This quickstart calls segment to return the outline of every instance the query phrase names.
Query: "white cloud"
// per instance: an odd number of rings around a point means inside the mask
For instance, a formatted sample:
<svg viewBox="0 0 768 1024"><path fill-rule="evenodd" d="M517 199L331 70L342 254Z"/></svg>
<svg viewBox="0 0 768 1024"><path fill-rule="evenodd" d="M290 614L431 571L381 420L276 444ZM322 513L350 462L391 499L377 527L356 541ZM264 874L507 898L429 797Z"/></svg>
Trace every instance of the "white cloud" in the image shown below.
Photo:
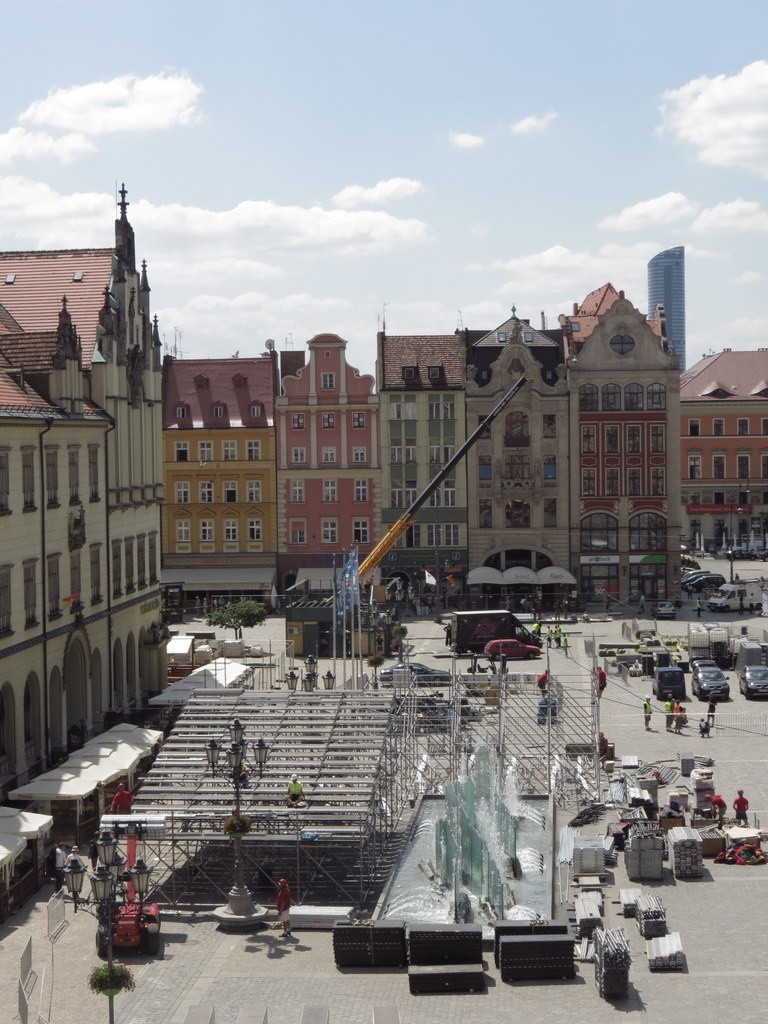
<svg viewBox="0 0 768 1024"><path fill-rule="evenodd" d="M19 160L29 160L54 159L63 164L68 164L86 153L94 152L96 148L90 139L79 133L71 133L58 137L52 136L44 132L30 131L20 127L15 127L0 135L0 165L6 165Z"/></svg>
<svg viewBox="0 0 768 1024"><path fill-rule="evenodd" d="M452 145L458 148L467 149L476 148L485 144L485 137L474 134L455 132L451 132L449 137Z"/></svg>
<svg viewBox="0 0 768 1024"><path fill-rule="evenodd" d="M399 177L380 181L375 185L368 188L358 185L347 186L332 197L332 203L347 210L364 206L377 206L398 200L412 197L424 189L421 181Z"/></svg>
<svg viewBox="0 0 768 1024"><path fill-rule="evenodd" d="M758 232L768 231L768 213L761 209L759 202L738 199L730 202L719 203L712 207L701 212L692 225L692 230L699 232Z"/></svg>
<svg viewBox="0 0 768 1024"><path fill-rule="evenodd" d="M545 131L558 116L556 112L550 111L542 115L530 115L514 123L510 127L511 134L526 135L538 133Z"/></svg>
<svg viewBox="0 0 768 1024"><path fill-rule="evenodd" d="M598 226L602 229L628 231L642 230L670 224L695 215L698 209L698 204L679 192L670 192L652 199L639 202L603 219Z"/></svg>
<svg viewBox="0 0 768 1024"><path fill-rule="evenodd" d="M695 148L701 161L715 166L742 168L768 178L768 62L761 60L748 65L733 75L704 76L694 79L678 89L664 92L661 105L662 126Z"/></svg>
<svg viewBox="0 0 768 1024"><path fill-rule="evenodd" d="M731 278L731 282L735 284L752 284L762 282L763 278L763 274L756 271L745 271Z"/></svg>
<svg viewBox="0 0 768 1024"><path fill-rule="evenodd" d="M46 98L32 103L19 117L19 122L94 135L128 131L148 131L168 128L174 125L190 125L202 119L197 102L204 89L185 74L162 73L141 78L134 75L125 75L110 80L52 90Z"/></svg>
<svg viewBox="0 0 768 1024"><path fill-rule="evenodd" d="M469 230L470 235L477 238L483 238L488 234L489 230L486 224L478 223L471 226Z"/></svg>

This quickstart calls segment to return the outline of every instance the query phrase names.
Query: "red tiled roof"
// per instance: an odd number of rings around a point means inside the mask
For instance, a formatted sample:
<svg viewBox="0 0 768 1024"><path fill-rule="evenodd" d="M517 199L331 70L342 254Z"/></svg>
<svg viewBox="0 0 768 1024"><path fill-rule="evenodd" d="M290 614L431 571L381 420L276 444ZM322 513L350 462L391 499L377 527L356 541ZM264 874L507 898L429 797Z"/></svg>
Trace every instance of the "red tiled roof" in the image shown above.
<svg viewBox="0 0 768 1024"><path fill-rule="evenodd" d="M0 415L28 415L33 414L49 416L57 411L43 398L35 391L27 385L22 387L17 379L9 374L0 371Z"/></svg>
<svg viewBox="0 0 768 1024"><path fill-rule="evenodd" d="M463 351L463 339L459 334L431 336L398 336L384 335L381 344L382 362L381 373L382 389L419 390L441 390L463 388L466 380L466 363ZM403 367L413 367L417 369L414 378L405 381L403 374ZM429 379L429 367L442 367L442 373L438 379Z"/></svg>
<svg viewBox="0 0 768 1024"><path fill-rule="evenodd" d="M45 372L52 370L52 358L56 348L57 336L56 331L50 331L0 335L0 351L11 366L23 368L27 373L40 371Z"/></svg>
<svg viewBox="0 0 768 1024"><path fill-rule="evenodd" d="M104 288L109 283L112 272L112 249L84 249L32 252L0 252L0 304L25 332L56 331L62 297L67 296L67 307L82 345L84 366L89 368L95 345L99 312L104 303ZM82 280L73 280L77 272L82 273Z"/></svg>
<svg viewBox="0 0 768 1024"><path fill-rule="evenodd" d="M263 427L273 423L272 359L268 356L238 359L177 359L167 356L163 365L163 428L205 426L211 428L225 428L235 426ZM211 407L217 403L224 403L227 414L224 418L214 418ZM179 404L188 405L190 412L185 420L177 420L176 409ZM250 406L255 403L261 404L262 416L254 419L250 414ZM197 386L204 380L208 383L204 386Z"/></svg>
<svg viewBox="0 0 768 1024"><path fill-rule="evenodd" d="M708 398L764 401L768 395L768 349L753 351L726 351L705 357L685 371L681 378L680 401L690 401Z"/></svg>

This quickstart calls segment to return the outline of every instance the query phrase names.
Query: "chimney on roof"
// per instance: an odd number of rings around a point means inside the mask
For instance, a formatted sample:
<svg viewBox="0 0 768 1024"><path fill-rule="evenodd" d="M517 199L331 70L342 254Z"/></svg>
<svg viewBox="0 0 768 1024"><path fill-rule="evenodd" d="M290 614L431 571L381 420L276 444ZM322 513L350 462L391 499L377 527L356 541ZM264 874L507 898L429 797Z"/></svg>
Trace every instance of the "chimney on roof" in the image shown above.
<svg viewBox="0 0 768 1024"><path fill-rule="evenodd" d="M573 308L572 315L576 316L577 314L578 316L579 307L578 303L574 302L573 304Z"/></svg>

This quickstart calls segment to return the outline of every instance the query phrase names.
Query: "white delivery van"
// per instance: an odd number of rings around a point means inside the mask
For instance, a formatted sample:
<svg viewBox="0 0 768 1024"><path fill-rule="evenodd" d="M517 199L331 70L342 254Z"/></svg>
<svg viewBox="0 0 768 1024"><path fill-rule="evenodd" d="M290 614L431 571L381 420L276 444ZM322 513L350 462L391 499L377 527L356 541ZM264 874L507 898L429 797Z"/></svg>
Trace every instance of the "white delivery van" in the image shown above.
<svg viewBox="0 0 768 1024"><path fill-rule="evenodd" d="M749 608L750 604L762 608L764 586L762 581L753 580L722 584L718 589L708 600L708 608L713 611L738 611L740 607Z"/></svg>

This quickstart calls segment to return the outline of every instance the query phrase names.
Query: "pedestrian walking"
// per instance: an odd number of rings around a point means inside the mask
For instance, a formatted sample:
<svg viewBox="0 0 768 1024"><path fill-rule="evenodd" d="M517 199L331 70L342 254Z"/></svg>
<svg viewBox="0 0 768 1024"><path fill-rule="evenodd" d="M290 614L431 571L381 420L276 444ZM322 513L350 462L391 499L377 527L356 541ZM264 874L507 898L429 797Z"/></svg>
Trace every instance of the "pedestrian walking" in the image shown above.
<svg viewBox="0 0 768 1024"><path fill-rule="evenodd" d="M645 598L644 594L641 594L639 601L639 613L643 616L645 613L646 605Z"/></svg>
<svg viewBox="0 0 768 1024"><path fill-rule="evenodd" d="M66 864L68 849L67 845L59 842L53 850L51 858L51 864L53 868L54 886L56 892L60 891L64 884L64 871Z"/></svg>
<svg viewBox="0 0 768 1024"><path fill-rule="evenodd" d="M711 730L714 726L716 706L716 702L714 697L710 697L707 707L707 722Z"/></svg>
<svg viewBox="0 0 768 1024"><path fill-rule="evenodd" d="M684 721L684 711L679 701L675 701L673 709L674 732L680 734Z"/></svg>
<svg viewBox="0 0 768 1024"><path fill-rule="evenodd" d="M696 605L697 617L701 619L702 607L702 603L700 598L697 598Z"/></svg>
<svg viewBox="0 0 768 1024"><path fill-rule="evenodd" d="M569 647L569 643L567 635L563 632L561 639L561 643L562 649L566 657L568 657Z"/></svg>
<svg viewBox="0 0 768 1024"><path fill-rule="evenodd" d="M84 861L80 855L78 845L73 845L65 860L65 868L70 869L75 868L75 870L86 870Z"/></svg>
<svg viewBox="0 0 768 1024"><path fill-rule="evenodd" d="M746 827L748 823L747 813L749 806L749 801L744 795L744 791L740 788L737 792L737 796L734 800L733 805L737 825L742 825Z"/></svg>
<svg viewBox="0 0 768 1024"><path fill-rule="evenodd" d="M554 631L554 636L556 647L560 650L562 643L562 630L559 624L556 624Z"/></svg>
<svg viewBox="0 0 768 1024"><path fill-rule="evenodd" d="M283 938L291 937L291 932L290 909L292 905L292 895L286 879L281 877L278 882L278 889L276 899L276 909L278 917L278 921L282 924Z"/></svg>
<svg viewBox="0 0 768 1024"><path fill-rule="evenodd" d="M674 703L670 694L668 694L665 700L664 706L666 731L671 731L674 719Z"/></svg>
<svg viewBox="0 0 768 1024"><path fill-rule="evenodd" d="M650 695L646 695L643 704L643 711L645 731L650 731L650 725L652 713L652 705Z"/></svg>
<svg viewBox="0 0 768 1024"><path fill-rule="evenodd" d="M96 833L89 843L88 854L92 870L96 872L99 856L97 843L100 837L99 833Z"/></svg>
<svg viewBox="0 0 768 1024"><path fill-rule="evenodd" d="M607 675L603 667L599 667L597 672L598 680L598 697L601 697L603 693L607 686Z"/></svg>

